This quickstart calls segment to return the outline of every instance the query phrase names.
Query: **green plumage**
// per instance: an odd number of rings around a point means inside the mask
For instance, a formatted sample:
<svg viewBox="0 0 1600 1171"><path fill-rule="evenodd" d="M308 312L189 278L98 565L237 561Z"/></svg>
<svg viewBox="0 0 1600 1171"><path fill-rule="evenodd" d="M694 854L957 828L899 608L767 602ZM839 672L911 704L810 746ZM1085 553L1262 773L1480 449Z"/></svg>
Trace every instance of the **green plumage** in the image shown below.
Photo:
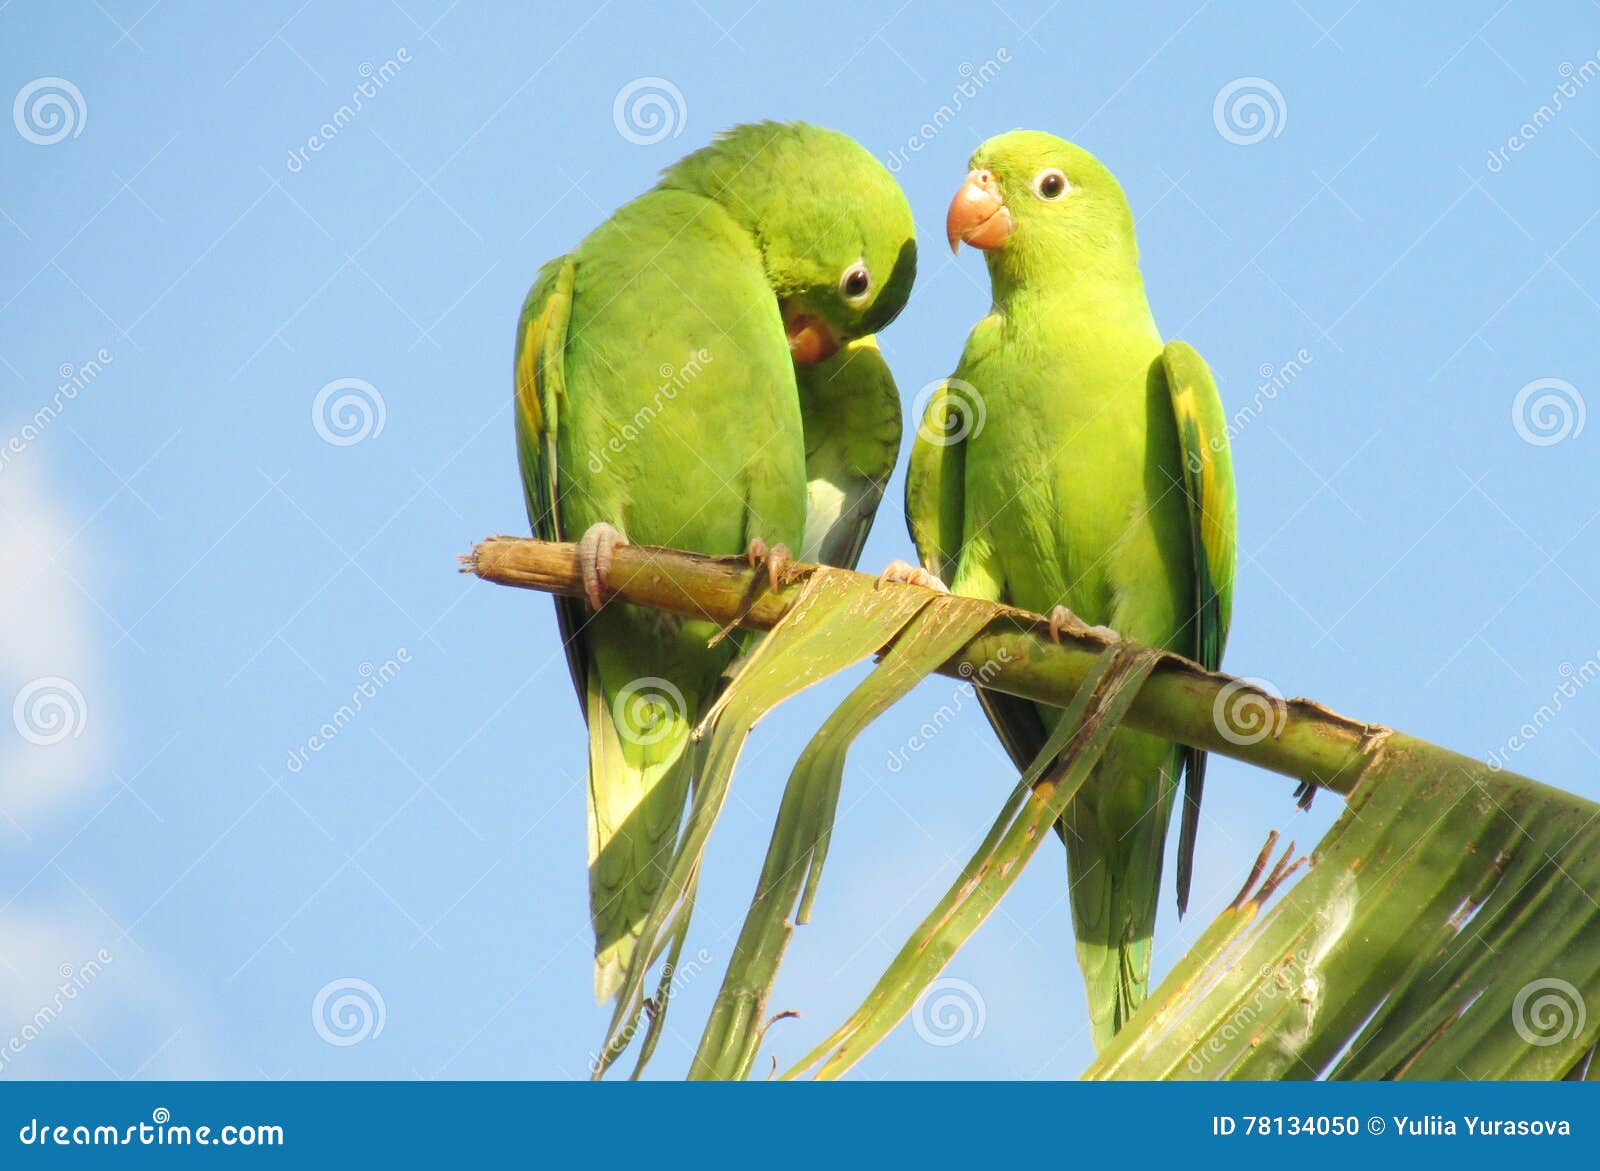
<svg viewBox="0 0 1600 1171"><path fill-rule="evenodd" d="M571 252L543 267L523 307L516 345L516 419L519 455L530 520L540 538L574 541L599 522L614 526L629 543L670 546L711 554L742 554L754 538L800 550L807 527L807 441L786 324L802 312L823 322L840 342L886 325L905 303L914 267L911 218L900 191L881 164L844 135L799 124L738 127L666 171L659 186L621 208ZM606 999L619 987L645 916L660 893L684 807L691 771L690 733L715 696L738 643L707 647L716 625L608 602L596 613L580 600L559 599L556 614L589 734L589 864L598 999ZM847 298L840 276L855 265L872 273L868 295Z"/></svg>
<svg viewBox="0 0 1600 1171"><path fill-rule="evenodd" d="M995 306L974 328L953 378L929 406L908 474L907 516L925 567L948 578L953 592L999 600L1041 613L1063 604L1084 621L1216 665L1226 636L1233 569L1233 495L1220 405L1203 362L1182 343L1164 345L1143 293L1131 214L1116 179L1088 153L1050 135L1018 130L980 146L971 166L993 178L1011 218L1011 234L988 254ZM1186 901L1203 758L1143 732L1120 730L1059 826L1066 843L1073 918L1097 1044L1103 1045L1134 1011L1146 990L1165 838L1177 783L1187 761L1193 802L1180 869L1180 905ZM986 710L1019 769L1040 749L1060 712L994 693L983 693ZM1045 198L1039 177L1054 168L1069 180L1060 197ZM947 424L952 406L966 422Z"/></svg>

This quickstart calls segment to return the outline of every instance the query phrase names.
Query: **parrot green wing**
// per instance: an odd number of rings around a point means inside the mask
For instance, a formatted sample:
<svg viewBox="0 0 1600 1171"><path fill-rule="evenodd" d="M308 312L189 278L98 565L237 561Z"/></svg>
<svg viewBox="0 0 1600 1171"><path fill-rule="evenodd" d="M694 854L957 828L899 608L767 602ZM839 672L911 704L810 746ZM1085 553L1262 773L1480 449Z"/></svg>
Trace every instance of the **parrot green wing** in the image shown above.
<svg viewBox="0 0 1600 1171"><path fill-rule="evenodd" d="M514 408L517 448L527 511L534 534L545 541L564 541L557 506L557 427L566 396L564 354L576 267L571 257L557 257L542 268L525 301L519 321L514 374ZM578 637L582 625L581 608L576 599L554 596L559 628L574 685L582 702L585 693L586 663Z"/></svg>
<svg viewBox="0 0 1600 1171"><path fill-rule="evenodd" d="M948 380L936 387L918 423L910 456L905 489L906 522L923 568L947 582L954 578L963 538L964 511L965 443L960 431L959 406Z"/></svg>
<svg viewBox="0 0 1600 1171"><path fill-rule="evenodd" d="M807 504L802 559L850 569L855 567L899 454L902 426L898 389L873 337L867 336L850 343L829 360L796 368L806 452Z"/></svg>
<svg viewBox="0 0 1600 1171"><path fill-rule="evenodd" d="M905 493L905 517L922 567L948 583L954 579L962 545L965 507L966 441L972 404L963 397L960 380L950 379L937 386L927 404L915 434L908 468ZM1019 770L1026 770L1047 741L1048 731L1032 702L985 688L976 688L977 697L998 738Z"/></svg>
<svg viewBox="0 0 1600 1171"><path fill-rule="evenodd" d="M1192 656L1208 670L1218 670L1229 630L1236 565L1236 499L1225 414L1211 372L1197 351L1181 341L1167 343L1160 359L1173 406L1181 448L1185 492L1188 506L1195 587ZM1186 910L1192 876L1192 865L1206 765L1206 752L1188 746L1183 749L1185 787L1177 872L1179 914Z"/></svg>

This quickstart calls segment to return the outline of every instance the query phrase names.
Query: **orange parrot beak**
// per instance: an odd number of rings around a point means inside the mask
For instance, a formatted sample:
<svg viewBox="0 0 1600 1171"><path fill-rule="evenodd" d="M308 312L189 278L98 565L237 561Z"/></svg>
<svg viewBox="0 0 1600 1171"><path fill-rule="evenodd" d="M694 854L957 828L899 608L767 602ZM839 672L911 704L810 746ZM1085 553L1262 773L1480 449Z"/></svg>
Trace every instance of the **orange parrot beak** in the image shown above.
<svg viewBox="0 0 1600 1171"><path fill-rule="evenodd" d="M974 170L968 174L965 181L952 200L947 215L947 239L954 253L958 253L961 242L986 251L1000 247L1010 235L1013 227L1011 215L999 193L998 186L991 172L984 170Z"/></svg>
<svg viewBox="0 0 1600 1171"><path fill-rule="evenodd" d="M811 313L784 305L783 316L788 343L792 359L797 365L809 365L824 361L833 356L840 348L840 342L823 318Z"/></svg>

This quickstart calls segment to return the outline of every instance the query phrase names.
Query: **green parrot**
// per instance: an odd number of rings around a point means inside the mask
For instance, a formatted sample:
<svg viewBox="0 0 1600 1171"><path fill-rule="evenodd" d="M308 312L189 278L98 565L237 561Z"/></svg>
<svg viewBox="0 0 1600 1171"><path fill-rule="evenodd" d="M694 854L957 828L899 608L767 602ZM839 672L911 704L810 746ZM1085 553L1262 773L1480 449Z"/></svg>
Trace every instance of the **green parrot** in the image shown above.
<svg viewBox="0 0 1600 1171"><path fill-rule="evenodd" d="M860 460L854 435L834 426L833 412L860 410L848 397L820 389L808 404L796 379L812 382L810 368L831 369L842 347L887 325L906 303L915 270L914 224L905 198L885 167L844 134L807 125L766 122L735 127L667 169L656 187L620 208L567 255L543 265L521 311L515 365L515 417L520 467L532 529L543 540L578 540L586 599L556 599L558 625L589 736L588 850L597 1000L613 996L627 972L639 932L664 883L688 791L691 731L715 698L740 647L732 639L708 648L718 625L609 602L606 579L615 547L626 542L682 548L713 555L746 554L776 580L792 549L808 550L809 431L819 428L817 483L845 476L831 502L837 511L849 502ZM864 380L876 437L878 381ZM839 511L822 531L862 524ZM838 546L858 553L865 529ZM838 385L854 386L869 362Z"/></svg>
<svg viewBox="0 0 1600 1171"><path fill-rule="evenodd" d="M946 228L953 251L964 241L985 251L992 284L993 308L972 330L957 369L930 400L913 448L907 482L906 515L926 576L948 579L952 591L1050 614L1053 635L1075 618L1218 667L1228 630L1235 565L1235 501L1225 416L1211 374L1200 356L1183 342L1163 342L1143 291L1132 214L1116 178L1086 150L1049 134L1018 129L980 145L949 211ZM1131 1016L1146 993L1166 833L1180 771L1186 782L1177 879L1180 915L1187 906L1206 755L1142 732L1121 729L1057 827L1065 841L1078 959L1086 981L1095 1044L1101 1048ZM1062 712L987 690L980 693L989 720L1019 769L1033 760Z"/></svg>

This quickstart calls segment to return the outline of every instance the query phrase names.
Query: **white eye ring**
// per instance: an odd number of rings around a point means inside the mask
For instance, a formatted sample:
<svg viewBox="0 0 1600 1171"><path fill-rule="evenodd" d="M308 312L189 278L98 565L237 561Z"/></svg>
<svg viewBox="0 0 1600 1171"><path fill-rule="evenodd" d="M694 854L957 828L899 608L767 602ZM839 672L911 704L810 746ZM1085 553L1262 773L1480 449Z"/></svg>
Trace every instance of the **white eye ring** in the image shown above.
<svg viewBox="0 0 1600 1171"><path fill-rule="evenodd" d="M839 290L842 297L850 304L861 304L870 293L872 288L871 274L864 262L857 262L845 270L839 281Z"/></svg>
<svg viewBox="0 0 1600 1171"><path fill-rule="evenodd" d="M1030 185L1034 193L1039 199L1049 202L1058 201L1072 190L1072 185L1063 172L1056 168L1048 168L1036 175Z"/></svg>

